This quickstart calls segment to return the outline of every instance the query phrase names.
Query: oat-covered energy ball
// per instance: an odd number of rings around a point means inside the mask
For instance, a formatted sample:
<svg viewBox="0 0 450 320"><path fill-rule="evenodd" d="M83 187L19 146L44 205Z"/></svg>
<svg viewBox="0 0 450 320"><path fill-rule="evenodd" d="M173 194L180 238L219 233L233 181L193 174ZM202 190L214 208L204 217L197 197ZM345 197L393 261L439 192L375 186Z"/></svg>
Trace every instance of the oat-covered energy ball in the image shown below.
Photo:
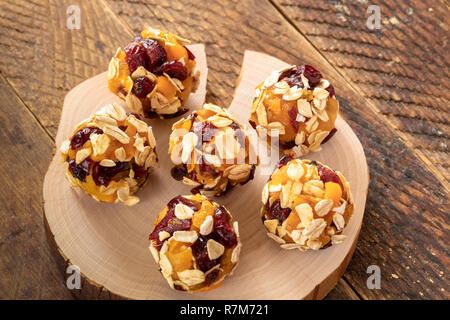
<svg viewBox="0 0 450 320"><path fill-rule="evenodd" d="M348 222L353 212L353 203L349 185L343 175L316 161L293 159L284 156L263 190L262 197L263 206L261 210L262 219L268 236L280 244L283 249L293 249L297 248L302 251L310 249L317 250L343 241L347 237L341 234Z"/></svg>
<svg viewBox="0 0 450 320"><path fill-rule="evenodd" d="M238 262L241 245L239 238L238 223L232 221L232 217L226 208L201 195L179 196L172 199L160 213L156 220L154 229L150 236L151 243L149 248L155 260L159 265L163 275L173 289L191 292L207 291L222 285L224 277L231 274Z"/></svg>
<svg viewBox="0 0 450 320"><path fill-rule="evenodd" d="M78 124L71 138L64 141L60 149L64 160L68 164L66 175L73 186L78 187L98 201L105 202L121 202L127 205L134 205L140 200L133 194L144 185L148 178L150 167L157 165L156 144L151 128L135 114L127 114L121 106L113 104L103 107L100 111Z"/></svg>
<svg viewBox="0 0 450 320"><path fill-rule="evenodd" d="M119 48L110 62L108 72L108 89L126 101L129 108L134 112L149 118L167 118L179 116L187 111L184 105L191 92L195 92L199 82L199 73L196 69L195 57L184 44L189 41L173 34L150 28L147 28L123 49Z"/></svg>
<svg viewBox="0 0 450 320"><path fill-rule="evenodd" d="M173 125L170 140L169 154L174 165L171 172L173 177L177 180L182 181L186 184L193 187L192 194L200 193L210 196L219 196L238 184L244 184L253 178L257 161L256 157L251 157L250 140L245 130L227 110L211 104L205 104L201 109L194 112L188 117L180 120Z"/></svg>
<svg viewBox="0 0 450 320"><path fill-rule="evenodd" d="M256 96L253 103L250 123L261 135L263 131L268 136L279 135L279 147L286 154L295 157L305 155L310 151L320 151L320 145L330 138L336 131L334 125L339 109L339 103L335 97L333 87L328 80L324 79L319 71L308 65L292 66L272 73L261 85L256 88Z"/></svg>

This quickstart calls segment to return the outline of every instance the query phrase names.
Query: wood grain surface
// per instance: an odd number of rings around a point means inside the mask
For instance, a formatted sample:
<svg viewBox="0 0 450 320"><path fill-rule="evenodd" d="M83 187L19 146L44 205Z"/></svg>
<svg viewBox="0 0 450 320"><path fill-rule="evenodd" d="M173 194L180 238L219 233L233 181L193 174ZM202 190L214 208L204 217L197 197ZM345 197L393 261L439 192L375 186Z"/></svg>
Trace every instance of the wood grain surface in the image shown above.
<svg viewBox="0 0 450 320"><path fill-rule="evenodd" d="M10 139L0 139L1 161L17 168L17 172L3 169L0 179L8 187L1 212L0 237L0 298L68 298L62 279L56 278L53 262L46 260L49 255L42 227L35 219L41 215L40 183L51 155L36 157L37 149L51 152L64 96L76 84L106 69L109 58L117 47L126 43L132 36L146 25L168 29L206 45L209 68L207 100L227 106L231 101L244 50L249 49L265 52L290 63L311 63L333 82L341 105L342 113L362 142L371 172L371 181L362 231L354 256L340 284L330 293L329 298L360 298L364 299L389 298L449 298L449 281L445 274L449 268L448 137L448 83L449 78L448 29L449 7L445 1L373 1L381 7L382 22L380 31L370 31L364 28L369 1L266 1L183 1L129 1L111 0L89 1L21 0L12 2L0 0L0 69L2 77L2 117L7 125L16 124L24 142L36 141L37 145L32 148ZM380 265L382 275L381 290L368 290L366 269L371 264ZM79 5L81 10L81 30L68 30L65 25L68 5ZM38 240L15 238L13 218L28 235L33 229ZM27 278L23 274L25 269L45 270ZM15 181L27 181L19 188ZM27 172L26 179L18 179ZM349 108L355 104L362 108Z"/></svg>
<svg viewBox="0 0 450 320"><path fill-rule="evenodd" d="M88 298L100 291L134 299L321 299L333 288L344 272L354 251L362 223L369 179L367 165L363 149L356 135L342 118L338 117L336 121L337 132L331 141L323 145L322 150L309 155L308 159L320 161L341 172L350 184L354 208L352 216L343 233L348 237L343 243L325 250L304 252L281 250L278 245L267 237L259 215L261 192L278 160L270 161L270 156L258 152L260 163L251 182L215 200L228 208L239 225L239 232L243 247L239 267L221 287L209 292L192 295L170 289L154 263L148 248L149 242L148 237L158 213L173 196L189 193L189 187L166 177L172 165L167 150L172 124L178 119L169 121L150 120L157 143L159 166L151 174L149 185L137 194L140 198L139 204L132 207L97 202L71 187L67 182L64 174L66 167L62 161L59 153L55 155L46 174L43 189L46 226L53 247L57 247L66 265L76 265L80 270L86 283L78 295ZM120 100L105 87L106 72L83 82L68 93L65 99L60 123L55 142L58 147L73 131L73 127L99 107ZM255 87L274 71L287 66L284 62L264 54L246 50L239 83L229 110L242 124L249 120ZM200 84L196 93L191 95L186 104L191 111L200 108L204 101L207 71L203 45L190 45L190 49L196 57L197 66L200 71ZM348 150L338 156L333 156L340 150ZM87 281L93 282L98 285L90 285Z"/></svg>

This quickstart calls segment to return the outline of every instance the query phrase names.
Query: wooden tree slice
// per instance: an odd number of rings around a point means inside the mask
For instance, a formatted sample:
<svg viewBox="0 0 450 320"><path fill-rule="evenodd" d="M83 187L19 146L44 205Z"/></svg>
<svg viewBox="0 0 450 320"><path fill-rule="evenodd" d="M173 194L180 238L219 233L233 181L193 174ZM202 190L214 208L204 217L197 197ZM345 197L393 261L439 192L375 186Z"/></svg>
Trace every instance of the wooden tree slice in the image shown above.
<svg viewBox="0 0 450 320"><path fill-rule="evenodd" d="M86 298L175 299L321 299L332 289L344 272L354 250L361 226L368 187L368 168L362 147L358 139L346 122L339 116L336 123L338 131L332 139L324 145L322 151L308 155L308 158L318 160L343 173L350 182L355 204L355 212L344 232L348 237L344 243L332 246L324 250L303 252L282 250L274 241L268 238L260 220L261 190L268 177L262 167L256 170L255 179L243 186L237 187L225 196L213 199L228 208L240 225L240 234L243 245L239 265L232 276L226 278L223 286L209 292L192 294L171 290L160 273L148 249L149 242L148 237L157 214L171 198L179 194L189 194L189 187L170 178L171 163L167 153L170 128L174 120L151 120L157 143L160 168L155 169L147 186L137 194L142 201L134 207L127 207L120 204L99 203L80 191L72 189L64 177L64 166L58 151L51 163L44 182L44 217L50 245L64 270L69 263L78 266L83 277L82 289L74 292L76 296ZM78 122L106 103L118 101L106 88L105 73L84 82L72 90L66 97L56 140L57 148L70 133ZM230 110L243 124L247 123L255 86L274 70L286 66L284 62L263 54L246 51L239 83ZM204 99L206 79L206 60L201 46L191 46L203 71L199 92L188 100L192 110L201 107Z"/></svg>

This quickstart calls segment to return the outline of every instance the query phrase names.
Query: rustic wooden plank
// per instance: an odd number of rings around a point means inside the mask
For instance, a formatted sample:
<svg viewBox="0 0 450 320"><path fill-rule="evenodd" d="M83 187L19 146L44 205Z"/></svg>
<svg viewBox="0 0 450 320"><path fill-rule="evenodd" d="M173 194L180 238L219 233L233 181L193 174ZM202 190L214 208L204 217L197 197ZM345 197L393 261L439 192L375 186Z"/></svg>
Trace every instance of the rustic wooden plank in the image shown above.
<svg viewBox="0 0 450 320"><path fill-rule="evenodd" d="M181 4L175 2L139 1L127 2L119 0L109 0L108 4L137 32L147 24L176 32L197 42L207 43L208 64L210 68L208 88L209 92L208 101L226 105L230 103L244 50L249 49L263 51L291 63L305 62L315 65L332 81L340 98L343 114L358 134L365 149L371 171L371 180L365 220L358 245L345 277L362 298L448 298L448 284L443 274L448 263L449 242L448 229L448 192L439 180L398 135L386 121L385 117L375 112L376 108L370 100L364 99L361 92L355 89L353 84L347 80L300 34L291 26L284 19L270 3L259 1L210 1L206 6L197 1ZM373 264L379 264L382 274L382 290L368 290L366 268Z"/></svg>
<svg viewBox="0 0 450 320"><path fill-rule="evenodd" d="M42 221L42 184L44 175L53 152L53 142L34 118L22 102L13 92L12 88L2 76L0 76L0 101L2 101L2 111L0 115L0 160L3 165L0 168L0 179L2 186L0 198L0 299L66 299L71 297L48 249Z"/></svg>
<svg viewBox="0 0 450 320"><path fill-rule="evenodd" d="M275 4L288 18L363 96L370 100L384 118L429 167L445 185L449 188L450 168L448 159L450 132L449 98L450 60L448 42L448 21L450 14L447 3L439 1L382 1L373 2L348 0L332 1L274 0ZM381 12L381 30L370 31L366 26L368 15L366 11L367 7L374 4L379 5ZM447 157L442 158L442 153L446 153Z"/></svg>
<svg viewBox="0 0 450 320"><path fill-rule="evenodd" d="M66 93L80 82L101 72L105 71L109 60L119 44L130 40L130 34L106 7L102 1L60 1L50 0L28 1L24 0L12 1L0 0L0 48L2 55L0 62L0 69L7 78L26 104L50 133L55 136L63 100ZM66 11L70 5L78 5L80 9L81 25L79 30L69 30L66 25L66 21L69 16Z"/></svg>
<svg viewBox="0 0 450 320"><path fill-rule="evenodd" d="M335 287L325 298L325 300L359 300L360 298L350 286L346 280L342 278L341 278L338 283Z"/></svg>

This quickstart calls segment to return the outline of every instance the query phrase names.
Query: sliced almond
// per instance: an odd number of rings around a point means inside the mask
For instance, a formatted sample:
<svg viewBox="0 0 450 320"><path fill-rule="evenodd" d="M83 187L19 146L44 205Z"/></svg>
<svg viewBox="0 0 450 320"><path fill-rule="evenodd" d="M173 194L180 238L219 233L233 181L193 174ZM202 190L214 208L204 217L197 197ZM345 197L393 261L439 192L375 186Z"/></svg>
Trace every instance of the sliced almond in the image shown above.
<svg viewBox="0 0 450 320"><path fill-rule="evenodd" d="M276 232L277 227L279 223L280 222L276 219L272 219L270 220L266 220L264 221L264 225L270 233L271 233L275 234Z"/></svg>
<svg viewBox="0 0 450 320"><path fill-rule="evenodd" d="M208 121L212 122L217 128L227 127L230 126L233 122L232 120L227 118L216 115L215 115L208 118Z"/></svg>
<svg viewBox="0 0 450 320"><path fill-rule="evenodd" d="M306 203L301 203L303 204L300 204L295 207L295 211L296 211L300 219L302 224L305 228L309 226L309 225L313 219L313 213L312 209L310 205Z"/></svg>
<svg viewBox="0 0 450 320"><path fill-rule="evenodd" d="M84 148L86 149L81 149L77 151L76 156L76 164L80 164L82 162L88 157L90 156L90 149Z"/></svg>
<svg viewBox="0 0 450 320"><path fill-rule="evenodd" d="M148 127L147 123L141 120L137 119L134 115L130 115L128 118L128 123L132 125L136 128L139 133L148 133Z"/></svg>
<svg viewBox="0 0 450 320"><path fill-rule="evenodd" d="M152 128L151 126L148 126L147 132L148 142L151 148L154 149L156 146L156 141L153 133Z"/></svg>
<svg viewBox="0 0 450 320"><path fill-rule="evenodd" d="M153 257L157 264L158 263L159 265L160 256L159 258L159 253L155 247L154 249L152 242L149 247L149 249Z"/></svg>
<svg viewBox="0 0 450 320"><path fill-rule="evenodd" d="M173 234L172 238L175 240L180 242L193 243L198 239L198 235L196 231L175 231Z"/></svg>
<svg viewBox="0 0 450 320"><path fill-rule="evenodd" d="M298 113L305 117L311 118L313 115L310 103L305 99L298 99L297 102Z"/></svg>
<svg viewBox="0 0 450 320"><path fill-rule="evenodd" d="M100 161L100 165L104 167L112 167L116 166L116 164L113 160L109 159L104 159Z"/></svg>
<svg viewBox="0 0 450 320"><path fill-rule="evenodd" d="M267 203L269 196L269 183L267 183L264 187L262 193L262 203L265 205Z"/></svg>
<svg viewBox="0 0 450 320"><path fill-rule="evenodd" d="M114 151L116 157L118 161L123 162L126 160L126 152L124 148L122 147L119 148L115 150L115 153Z"/></svg>
<svg viewBox="0 0 450 320"><path fill-rule="evenodd" d="M317 203L314 208L314 209L316 213L319 217L323 217L328 214L328 213L332 208L334 204L335 203L331 200L325 199L327 200L322 200Z"/></svg>
<svg viewBox="0 0 450 320"><path fill-rule="evenodd" d="M282 187L280 199L280 203L282 208L286 208L289 207L292 200L290 198L291 193L292 181L289 181L284 185Z"/></svg>
<svg viewBox="0 0 450 320"><path fill-rule="evenodd" d="M329 94L330 93L326 90L322 88L316 87L315 89L314 87L313 93L314 97L318 98L320 100L324 100L328 98Z"/></svg>
<svg viewBox="0 0 450 320"><path fill-rule="evenodd" d="M182 154L181 159L183 163L187 163L190 159L191 158L191 154L198 142L198 138L197 135L192 132L188 132L183 138L182 143Z"/></svg>
<svg viewBox="0 0 450 320"><path fill-rule="evenodd" d="M178 219L182 220L186 219L190 219L193 217L194 211L193 209L181 203L180 203L175 206L175 215Z"/></svg>
<svg viewBox="0 0 450 320"><path fill-rule="evenodd" d="M160 253L160 260L159 262L161 269L162 274L167 277L171 277L171 276L173 272L173 268L169 260L165 254Z"/></svg>
<svg viewBox="0 0 450 320"><path fill-rule="evenodd" d="M270 232L266 233L268 237L276 241L277 243L282 244L286 243L287 242L283 239L272 233L268 233Z"/></svg>
<svg viewBox="0 0 450 320"><path fill-rule="evenodd" d="M179 279L184 283L190 287L193 286L197 285L205 281L205 274L200 270L195 270L197 269L193 270L188 270L182 271L177 273Z"/></svg>
<svg viewBox="0 0 450 320"><path fill-rule="evenodd" d="M333 217L333 222L339 232L341 230L345 227L345 220L343 216L343 215L335 213Z"/></svg>
<svg viewBox="0 0 450 320"><path fill-rule="evenodd" d="M95 156L104 154L108 148L110 144L110 139L108 135L104 134L94 134L96 133L92 134L91 133L90 140L92 144L93 154Z"/></svg>
<svg viewBox="0 0 450 320"><path fill-rule="evenodd" d="M109 104L107 105L101 109L101 112L112 117L113 118L118 121L124 121L127 117L126 112L120 105L116 104Z"/></svg>
<svg viewBox="0 0 450 320"><path fill-rule="evenodd" d="M219 258L224 253L225 249L225 248L223 245L216 241L212 239L209 239L207 242L207 251L209 259L212 260Z"/></svg>
<svg viewBox="0 0 450 320"><path fill-rule="evenodd" d="M105 134L107 134L112 137L119 141L120 143L124 144L128 144L130 141L130 139L128 135L118 127L112 126L106 125L103 130Z"/></svg>
<svg viewBox="0 0 450 320"><path fill-rule="evenodd" d="M323 188L321 188L316 184L313 182L316 180L310 180L303 185L303 193L317 197L322 198L324 197L324 192Z"/></svg>
<svg viewBox="0 0 450 320"><path fill-rule="evenodd" d="M285 129L284 125L280 122L272 122L268 124L267 128L269 131L269 135L273 136L280 135L284 135L285 133Z"/></svg>
<svg viewBox="0 0 450 320"><path fill-rule="evenodd" d="M302 235L306 237L311 240L316 240L325 229L327 225L326 221L321 218L317 218L319 219L314 219L303 231Z"/></svg>
<svg viewBox="0 0 450 320"><path fill-rule="evenodd" d="M203 222L200 227L200 234L205 236L211 233L213 228L213 217L208 215Z"/></svg>
<svg viewBox="0 0 450 320"><path fill-rule="evenodd" d="M220 158L215 155L209 154L208 155L207 153L203 155L206 160L209 164L211 164L216 167L220 167L222 164Z"/></svg>
<svg viewBox="0 0 450 320"><path fill-rule="evenodd" d="M170 237L170 233L167 233L169 232L162 230L164 231L160 231L158 235L159 239L160 242L161 240L161 242Z"/></svg>
<svg viewBox="0 0 450 320"><path fill-rule="evenodd" d="M260 103L256 109L257 119L258 117L258 122L261 126L265 126L264 127L268 125L267 116L267 115L264 104L262 103Z"/></svg>
<svg viewBox="0 0 450 320"><path fill-rule="evenodd" d="M239 244L233 249L231 256L231 261L232 263L236 263L238 262L241 249L242 246L241 243L237 243Z"/></svg>
<svg viewBox="0 0 450 320"><path fill-rule="evenodd" d="M123 203L128 206L133 206L137 204L138 202L139 204L140 199L138 197L134 196L129 196L129 198Z"/></svg>
<svg viewBox="0 0 450 320"><path fill-rule="evenodd" d="M304 173L305 173L303 168L301 165L294 162L295 163L290 163L288 166L287 173L288 177L294 181L298 181L303 177Z"/></svg>
<svg viewBox="0 0 450 320"><path fill-rule="evenodd" d="M346 235L332 235L331 237L331 241L333 245L336 244L342 243L347 237Z"/></svg>
<svg viewBox="0 0 450 320"><path fill-rule="evenodd" d="M252 166L248 164L244 164L240 165L236 165L229 171L228 178L231 180L241 180L246 178L249 176Z"/></svg>
<svg viewBox="0 0 450 320"><path fill-rule="evenodd" d="M63 154L67 154L69 152L70 146L70 141L71 140L67 139L63 141L60 147L60 152ZM93 135L92 133L91 136Z"/></svg>
<svg viewBox="0 0 450 320"><path fill-rule="evenodd" d="M297 181L295 182L293 182L291 189L291 194L294 195L300 195L302 191L303 187L303 184L301 182Z"/></svg>

